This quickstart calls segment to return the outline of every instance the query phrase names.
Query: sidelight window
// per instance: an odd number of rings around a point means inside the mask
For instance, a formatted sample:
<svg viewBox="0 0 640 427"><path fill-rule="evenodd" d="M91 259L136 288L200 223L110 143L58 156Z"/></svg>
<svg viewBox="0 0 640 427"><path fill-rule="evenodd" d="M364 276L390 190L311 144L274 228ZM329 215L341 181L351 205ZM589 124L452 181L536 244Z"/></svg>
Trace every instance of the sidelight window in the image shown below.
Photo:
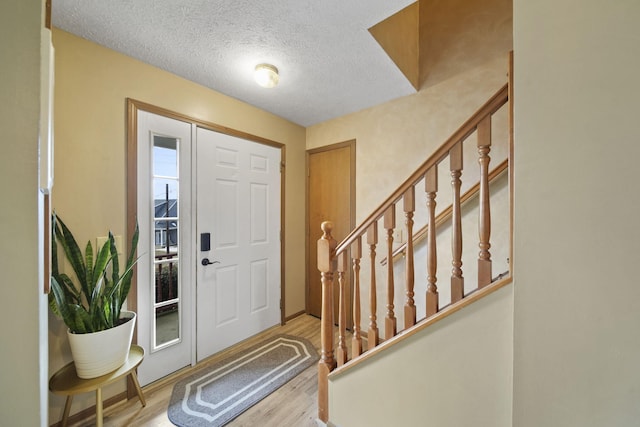
<svg viewBox="0 0 640 427"><path fill-rule="evenodd" d="M179 157L178 153L179 145L179 139L155 135L153 138L152 173L154 240L155 244L154 265L154 272L153 309L155 314L153 327L155 348L163 347L180 340L180 277L178 268L180 255L179 238L179 224L180 220L179 205Z"/></svg>

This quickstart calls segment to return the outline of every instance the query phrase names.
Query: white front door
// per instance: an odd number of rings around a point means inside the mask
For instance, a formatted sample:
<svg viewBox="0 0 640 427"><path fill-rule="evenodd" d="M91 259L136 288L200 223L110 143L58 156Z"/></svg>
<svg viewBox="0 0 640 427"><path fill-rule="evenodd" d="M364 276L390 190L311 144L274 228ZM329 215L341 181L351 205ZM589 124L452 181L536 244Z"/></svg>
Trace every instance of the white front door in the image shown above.
<svg viewBox="0 0 640 427"><path fill-rule="evenodd" d="M201 360L227 347L279 323L280 319L281 257L280 247L281 193L280 149L204 129L197 128L197 167L197 240L197 361Z"/></svg>
<svg viewBox="0 0 640 427"><path fill-rule="evenodd" d="M200 128L193 124L137 109L137 216L140 228L137 273L138 344L146 349L145 359L138 369L140 384L145 385L279 323L280 319L281 265L280 239L281 203L280 149ZM202 246L208 233L210 250ZM208 258L212 265L202 265L203 258Z"/></svg>
<svg viewBox="0 0 640 427"><path fill-rule="evenodd" d="M142 386L192 363L193 287L193 240L190 233L192 204L191 168L192 128L191 124L139 110L137 116L137 186L138 192L137 217L140 229L138 252L140 259L137 265L138 313L138 342L146 351L144 362L139 366L138 377Z"/></svg>

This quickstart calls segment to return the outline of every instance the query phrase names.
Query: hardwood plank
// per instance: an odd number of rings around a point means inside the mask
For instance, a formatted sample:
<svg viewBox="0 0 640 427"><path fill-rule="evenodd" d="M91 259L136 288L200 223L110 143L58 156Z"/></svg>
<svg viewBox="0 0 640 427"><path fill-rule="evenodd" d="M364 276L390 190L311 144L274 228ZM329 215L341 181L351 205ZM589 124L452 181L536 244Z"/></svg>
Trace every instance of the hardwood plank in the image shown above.
<svg viewBox="0 0 640 427"><path fill-rule="evenodd" d="M269 337L279 334L287 334L307 338L320 353L320 319L307 315L302 315L281 326L274 327L212 356L194 367L184 369L163 379L142 388L148 405L142 408L137 398L117 404L104 411L104 427L145 426L169 427L174 425L168 420L167 409L174 384L183 378L203 369L212 364L224 359L237 352L252 346ZM313 364L299 375L228 424L231 427L255 426L272 427L291 426L316 427L317 409L317 365ZM95 425L95 416L70 425L74 427L87 427Z"/></svg>

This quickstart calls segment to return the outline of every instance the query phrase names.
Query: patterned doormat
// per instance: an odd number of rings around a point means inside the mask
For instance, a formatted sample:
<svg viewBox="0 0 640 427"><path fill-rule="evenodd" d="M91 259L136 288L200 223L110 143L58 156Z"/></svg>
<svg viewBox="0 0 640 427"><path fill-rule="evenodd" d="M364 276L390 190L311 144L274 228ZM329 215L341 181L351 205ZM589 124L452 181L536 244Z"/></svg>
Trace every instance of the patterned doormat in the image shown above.
<svg viewBox="0 0 640 427"><path fill-rule="evenodd" d="M178 382L174 386L168 410L168 417L173 424L182 427L218 427L223 426L249 408L296 376L319 359L316 349L306 339L285 335L277 335L194 374Z"/></svg>

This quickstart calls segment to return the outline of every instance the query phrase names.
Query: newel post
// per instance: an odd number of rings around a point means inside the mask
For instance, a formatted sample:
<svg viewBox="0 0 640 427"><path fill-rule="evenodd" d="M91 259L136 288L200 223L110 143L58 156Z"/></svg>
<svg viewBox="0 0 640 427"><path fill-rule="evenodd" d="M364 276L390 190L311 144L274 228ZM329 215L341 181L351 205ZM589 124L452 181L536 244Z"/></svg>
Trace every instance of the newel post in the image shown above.
<svg viewBox="0 0 640 427"><path fill-rule="evenodd" d="M336 246L336 242L331 235L334 223L326 221L321 224L323 234L317 243L317 266L321 274L322 294L321 325L321 356L318 365L318 416L321 421L328 422L328 375L336 366L336 361L334 357L333 338L333 273L334 269L333 264L334 251Z"/></svg>

